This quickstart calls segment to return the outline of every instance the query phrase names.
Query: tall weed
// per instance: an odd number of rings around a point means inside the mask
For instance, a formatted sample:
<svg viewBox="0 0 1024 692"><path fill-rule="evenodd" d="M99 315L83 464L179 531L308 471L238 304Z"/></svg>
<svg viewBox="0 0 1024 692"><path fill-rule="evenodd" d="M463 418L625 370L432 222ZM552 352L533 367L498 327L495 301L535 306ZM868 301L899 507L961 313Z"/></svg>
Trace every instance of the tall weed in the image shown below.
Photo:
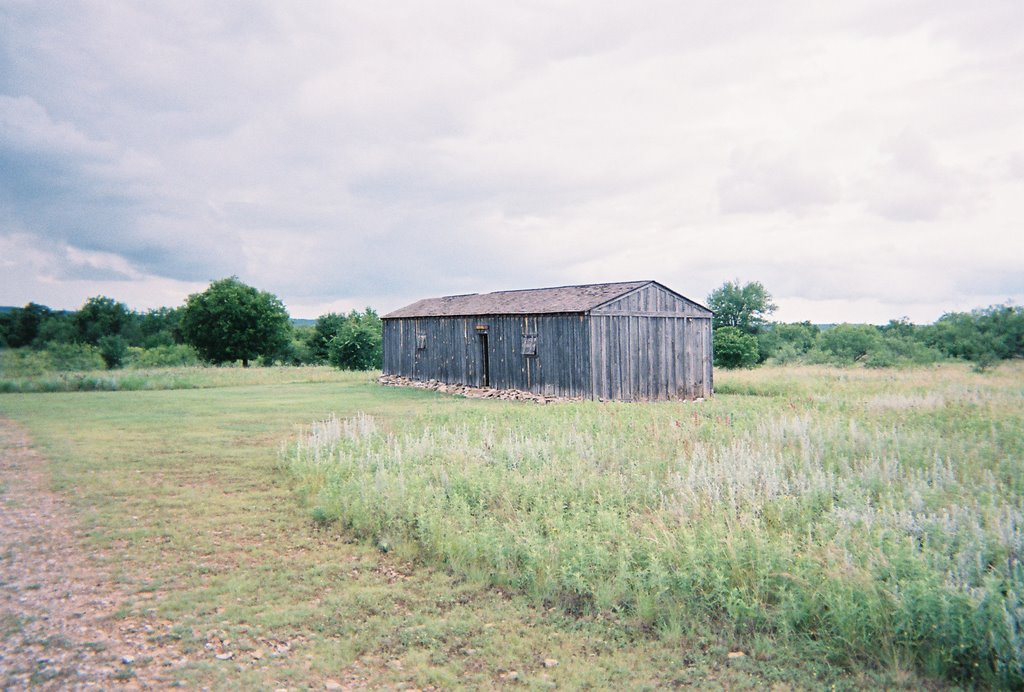
<svg viewBox="0 0 1024 692"><path fill-rule="evenodd" d="M332 521L386 550L400 549L579 614L605 613L633 623L673 632L702 623L724 629L740 639L766 634L819 647L837 664L863 660L881 665L910 665L954 679L1013 686L1024 684L1024 435L1024 389L1018 367L997 378L948 368L892 373L790 367L742 375L722 389L740 394L769 392L770 397L722 395L709 402L638 405L588 402L545 407L508 404L462 412L457 418L432 415L384 424L364 415L318 422L281 451L321 521Z"/></svg>

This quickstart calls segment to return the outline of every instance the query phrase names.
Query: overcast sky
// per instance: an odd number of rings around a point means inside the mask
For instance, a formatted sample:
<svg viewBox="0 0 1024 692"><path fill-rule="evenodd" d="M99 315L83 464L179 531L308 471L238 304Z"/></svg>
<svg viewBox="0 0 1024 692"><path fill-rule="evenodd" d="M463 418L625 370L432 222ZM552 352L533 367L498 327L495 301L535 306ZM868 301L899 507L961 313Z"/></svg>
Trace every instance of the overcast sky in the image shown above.
<svg viewBox="0 0 1024 692"><path fill-rule="evenodd" d="M932 321L945 312L1024 300L1024 2L1017 0L634 2L583 0L511 2L157 2L0 0L0 306L35 302L75 310L91 296L108 295L138 310L177 305L215 279L231 276L279 296L296 318L371 306L383 313L425 296L652 278L700 302L725 280L761 281L777 300L779 321Z"/></svg>

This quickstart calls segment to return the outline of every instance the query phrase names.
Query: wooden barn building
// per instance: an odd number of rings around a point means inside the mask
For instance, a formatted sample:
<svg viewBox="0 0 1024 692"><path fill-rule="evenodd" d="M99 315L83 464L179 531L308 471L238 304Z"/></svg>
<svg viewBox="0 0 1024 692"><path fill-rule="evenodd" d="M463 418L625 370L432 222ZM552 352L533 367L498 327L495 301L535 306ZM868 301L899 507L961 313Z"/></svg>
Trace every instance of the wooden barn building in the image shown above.
<svg viewBox="0 0 1024 692"><path fill-rule="evenodd" d="M422 300L383 316L384 373L419 380L436 380L445 383L528 391L547 396L624 400L695 399L712 395L712 311L654 281L636 281L459 295Z"/></svg>

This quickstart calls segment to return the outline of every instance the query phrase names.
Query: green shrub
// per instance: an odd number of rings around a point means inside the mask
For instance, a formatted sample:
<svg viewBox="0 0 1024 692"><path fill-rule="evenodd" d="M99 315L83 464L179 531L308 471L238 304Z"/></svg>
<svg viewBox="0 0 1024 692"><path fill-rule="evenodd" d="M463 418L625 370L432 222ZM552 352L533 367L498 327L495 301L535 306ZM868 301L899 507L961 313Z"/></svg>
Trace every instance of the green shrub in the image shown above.
<svg viewBox="0 0 1024 692"><path fill-rule="evenodd" d="M900 360L894 352L884 344L881 344L869 352L863 357L863 363L866 367L875 368L884 368L893 367L900 363Z"/></svg>
<svg viewBox="0 0 1024 692"><path fill-rule="evenodd" d="M757 334L759 353L759 360L763 362L770 359L777 363L786 363L796 360L809 351L815 346L820 329L809 322L799 323L773 323L769 324Z"/></svg>
<svg viewBox="0 0 1024 692"><path fill-rule="evenodd" d="M5 377L29 377L41 375L50 368L50 359L48 353L32 350L28 348L19 348L17 349L0 349L0 373Z"/></svg>
<svg viewBox="0 0 1024 692"><path fill-rule="evenodd" d="M796 345L789 343L782 343L777 345L770 351L762 351L762 354L769 363L776 365L783 365L803 361L806 353L799 350Z"/></svg>
<svg viewBox="0 0 1024 692"><path fill-rule="evenodd" d="M1024 357L1024 307L1004 305L996 305L966 313L946 313L933 325L922 329L922 338L928 344L948 356L969 361L983 369L1003 359Z"/></svg>
<svg viewBox="0 0 1024 692"><path fill-rule="evenodd" d="M194 366L200 364L200 359L196 351L190 346L181 344L166 345L145 349L134 347L130 349L126 361L128 367L137 369L148 368L181 367Z"/></svg>
<svg viewBox="0 0 1024 692"><path fill-rule="evenodd" d="M101 356L105 364L108 369L121 368L128 353L128 343L124 338L119 335L108 335L99 338L97 345Z"/></svg>
<svg viewBox="0 0 1024 692"><path fill-rule="evenodd" d="M824 356L824 361L836 364L852 364L866 358L869 354L882 348L882 339L878 329L874 326L862 324L848 324L844 323L823 331L819 336L817 342L817 348Z"/></svg>
<svg viewBox="0 0 1024 692"><path fill-rule="evenodd" d="M715 367L731 368L752 367L757 364L759 355L757 337L751 334L746 334L736 327L726 326L714 329L714 363Z"/></svg>
<svg viewBox="0 0 1024 692"><path fill-rule="evenodd" d="M344 370L372 370L381 368L383 358L381 321L373 309L367 308L366 312L361 314L354 311L346 318L339 328L337 334L328 342L328 361L334 366Z"/></svg>
<svg viewBox="0 0 1024 692"><path fill-rule="evenodd" d="M46 369L61 372L101 370L106 368L106 364L98 347L87 344L67 343L50 343L44 352L48 360Z"/></svg>
<svg viewBox="0 0 1024 692"><path fill-rule="evenodd" d="M885 350L892 354L894 361L898 364L924 365L936 363L945 359L944 355L936 349L927 345L916 336L898 334L890 332L883 332L883 346Z"/></svg>

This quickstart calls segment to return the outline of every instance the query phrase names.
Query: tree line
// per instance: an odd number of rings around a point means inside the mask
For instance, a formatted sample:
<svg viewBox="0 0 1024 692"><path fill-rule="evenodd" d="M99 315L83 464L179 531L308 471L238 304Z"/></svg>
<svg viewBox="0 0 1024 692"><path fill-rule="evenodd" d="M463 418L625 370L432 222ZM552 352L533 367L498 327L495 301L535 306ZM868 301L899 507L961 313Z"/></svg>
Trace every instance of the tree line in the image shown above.
<svg viewBox="0 0 1024 692"><path fill-rule="evenodd" d="M81 370L99 368L179 366L199 363L327 364L343 369L360 370L380 369L382 362L382 323L372 307L346 314L330 313L320 316L312 326L294 326L283 303L275 296L242 283L236 276L212 282L206 291L190 295L182 306L137 312L108 296L91 297L78 311L58 311L33 303L0 314L0 347L37 352L51 370ZM776 308L771 295L760 282L741 283L729 280L709 294L707 304L714 312L714 365L719 368L753 367L766 362L781 363L800 362L877 367L932 363L947 359L961 359L982 370L1002 360L1024 357L1024 308L998 304L968 312L949 312L930 325L916 325L903 318L884 325L844 324L823 327L809 322L781 323L768 321Z"/></svg>
<svg viewBox="0 0 1024 692"><path fill-rule="evenodd" d="M968 360L980 371L1002 360L1024 357L1024 308L1005 304L963 312L948 312L931 325L915 325L904 319L890 320L887 325L846 324L819 326L809 322L789 323L769 322L768 317L776 308L771 295L760 282L741 283L737 280L727 282L708 295L708 307L714 311L714 365L727 368L753 367L766 362L781 363L798 362L843 365L862 364L869 367L886 367L907 364L926 364L948 359Z"/></svg>
<svg viewBox="0 0 1024 692"><path fill-rule="evenodd" d="M90 297L78 311L58 311L33 303L0 314L0 347L33 351L53 370L82 370L103 367L113 369L127 366L150 367L193 365L198 363L223 364L330 364L341 369L368 370L382 366L382 329L379 315L371 308L346 314L330 313L320 316L313 326L295 326L282 302L275 295L244 284L235 276L212 282L206 291L190 295L182 306L137 312L109 296Z"/></svg>

